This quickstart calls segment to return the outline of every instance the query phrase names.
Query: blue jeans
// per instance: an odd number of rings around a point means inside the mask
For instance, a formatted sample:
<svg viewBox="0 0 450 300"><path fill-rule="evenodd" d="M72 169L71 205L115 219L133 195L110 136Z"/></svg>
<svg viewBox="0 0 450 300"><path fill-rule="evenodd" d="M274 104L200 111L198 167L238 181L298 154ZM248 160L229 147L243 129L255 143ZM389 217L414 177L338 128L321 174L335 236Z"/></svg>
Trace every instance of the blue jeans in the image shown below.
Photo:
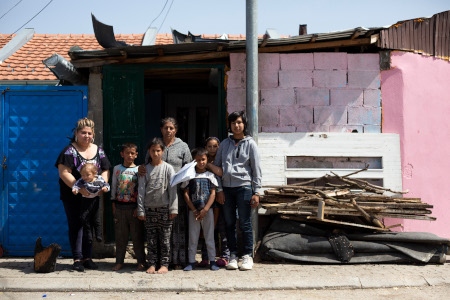
<svg viewBox="0 0 450 300"><path fill-rule="evenodd" d="M251 209L250 203L252 195L252 191L251 184L247 186L235 187L232 188L228 187L223 187L225 202L223 206L223 210L225 221L227 235L228 245L231 254L237 255L236 219L236 209L239 219L239 227L242 233L243 243L243 255L248 255L252 256L253 250L253 234L251 218Z"/></svg>

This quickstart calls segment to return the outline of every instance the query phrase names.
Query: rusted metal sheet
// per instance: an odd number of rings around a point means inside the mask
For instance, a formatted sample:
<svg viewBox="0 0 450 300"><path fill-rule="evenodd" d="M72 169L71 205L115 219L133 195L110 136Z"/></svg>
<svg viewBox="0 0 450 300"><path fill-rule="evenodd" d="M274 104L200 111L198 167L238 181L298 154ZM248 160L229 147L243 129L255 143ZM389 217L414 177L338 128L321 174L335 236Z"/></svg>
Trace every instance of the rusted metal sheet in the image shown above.
<svg viewBox="0 0 450 300"><path fill-rule="evenodd" d="M381 30L378 45L380 48L410 51L449 60L450 54L450 11L447 11L433 15L431 18L419 18L398 22L386 29Z"/></svg>

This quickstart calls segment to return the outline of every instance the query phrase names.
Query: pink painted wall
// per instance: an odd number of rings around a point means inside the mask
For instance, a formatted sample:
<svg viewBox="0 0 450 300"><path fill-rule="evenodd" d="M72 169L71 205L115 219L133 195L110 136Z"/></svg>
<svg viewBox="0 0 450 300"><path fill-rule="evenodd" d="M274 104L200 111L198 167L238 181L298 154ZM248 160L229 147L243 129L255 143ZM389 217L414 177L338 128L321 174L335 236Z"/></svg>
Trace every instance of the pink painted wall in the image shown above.
<svg viewBox="0 0 450 300"><path fill-rule="evenodd" d="M431 232L442 237L450 238L450 163L450 62L416 54L397 51L391 53L391 69L381 73L382 108L383 112L382 133L399 133L401 140L401 147L403 188L409 190L405 197L420 197L422 201L434 205L432 216L436 217L437 221L425 221L394 219L385 222L393 224L403 223L403 231L420 231Z"/></svg>

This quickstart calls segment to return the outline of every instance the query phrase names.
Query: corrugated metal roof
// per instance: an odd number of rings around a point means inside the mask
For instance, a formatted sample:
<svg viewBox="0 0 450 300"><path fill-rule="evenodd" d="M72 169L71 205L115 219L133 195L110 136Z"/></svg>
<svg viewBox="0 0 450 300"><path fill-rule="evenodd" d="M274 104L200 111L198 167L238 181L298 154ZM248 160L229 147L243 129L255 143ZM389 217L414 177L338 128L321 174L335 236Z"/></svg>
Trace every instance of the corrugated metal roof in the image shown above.
<svg viewBox="0 0 450 300"><path fill-rule="evenodd" d="M387 29L381 31L378 45L380 48L387 49L410 51L449 60L450 54L450 11L446 11L434 15L430 18L417 18L410 20L402 21L398 22Z"/></svg>

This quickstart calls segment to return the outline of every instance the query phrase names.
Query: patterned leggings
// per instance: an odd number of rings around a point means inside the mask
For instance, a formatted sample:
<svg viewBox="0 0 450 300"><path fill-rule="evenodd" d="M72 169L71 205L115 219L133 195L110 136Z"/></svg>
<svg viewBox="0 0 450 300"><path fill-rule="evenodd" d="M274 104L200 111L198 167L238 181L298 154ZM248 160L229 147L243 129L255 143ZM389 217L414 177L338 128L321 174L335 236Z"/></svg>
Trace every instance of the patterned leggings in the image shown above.
<svg viewBox="0 0 450 300"><path fill-rule="evenodd" d="M154 266L158 265L168 267L170 259L170 240L173 221L169 217L169 211L168 207L162 207L160 208L150 208L146 209L146 218L145 225L147 233L147 259L149 266ZM159 256L158 253L158 247L159 249Z"/></svg>

